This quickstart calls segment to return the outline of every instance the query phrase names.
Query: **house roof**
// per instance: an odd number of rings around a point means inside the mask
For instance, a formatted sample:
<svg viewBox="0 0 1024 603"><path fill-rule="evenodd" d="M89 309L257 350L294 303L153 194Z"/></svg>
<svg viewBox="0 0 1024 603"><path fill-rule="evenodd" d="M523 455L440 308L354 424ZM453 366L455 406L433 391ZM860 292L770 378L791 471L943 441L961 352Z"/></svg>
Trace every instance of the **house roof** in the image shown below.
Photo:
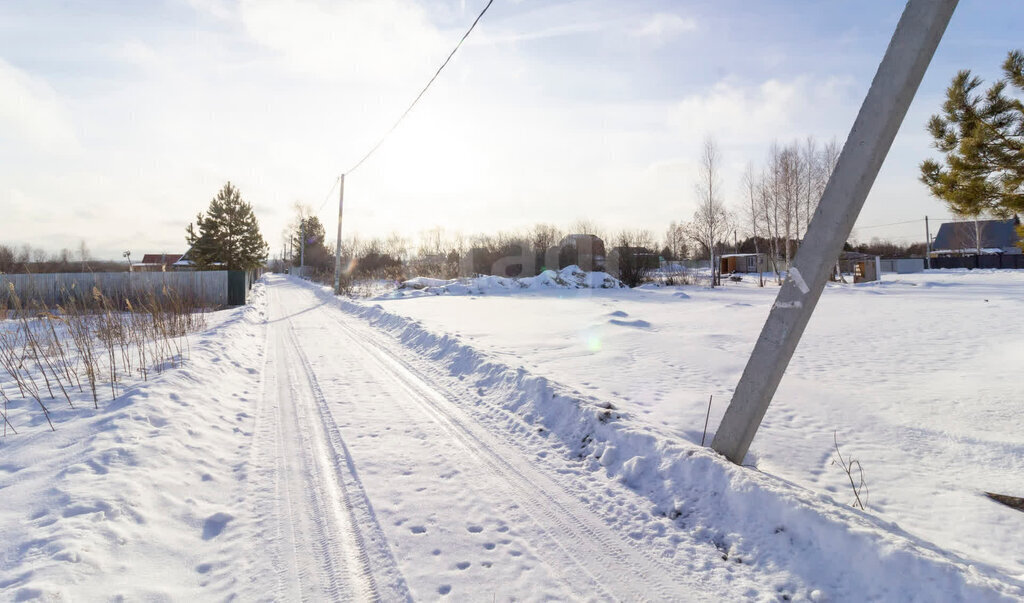
<svg viewBox="0 0 1024 603"><path fill-rule="evenodd" d="M172 265L179 261L182 257L182 254L144 254L141 261L136 263L139 264L168 265Z"/></svg>
<svg viewBox="0 0 1024 603"><path fill-rule="evenodd" d="M949 222L941 224L932 246L933 251L942 250L976 249L974 221L963 221L961 222ZM987 248L1004 249L1015 246L1019 238L1014 228L1020 224L1020 218L1016 217L1006 220L982 220L978 221L981 238L981 248Z"/></svg>

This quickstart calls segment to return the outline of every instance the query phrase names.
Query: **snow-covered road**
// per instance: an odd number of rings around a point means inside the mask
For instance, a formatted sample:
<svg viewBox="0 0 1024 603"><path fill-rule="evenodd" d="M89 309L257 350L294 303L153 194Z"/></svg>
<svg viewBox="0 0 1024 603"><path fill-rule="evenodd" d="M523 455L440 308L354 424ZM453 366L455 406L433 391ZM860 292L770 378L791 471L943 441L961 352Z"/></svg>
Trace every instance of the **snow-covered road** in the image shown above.
<svg viewBox="0 0 1024 603"><path fill-rule="evenodd" d="M492 433L459 407L476 394L470 387L460 392L437 386L377 333L315 297L308 287L283 279L271 279L269 288L268 339L263 396L257 416L248 490L254 517L251 545L256 554L244 598L270 593L280 600L430 599L449 594L461 600L522 599L602 599L637 600L702 599L731 590L678 564L668 563L634 538L613 529L563 484L568 474L550 474L504 437ZM610 482L590 486L612 491L621 505L634 494Z"/></svg>

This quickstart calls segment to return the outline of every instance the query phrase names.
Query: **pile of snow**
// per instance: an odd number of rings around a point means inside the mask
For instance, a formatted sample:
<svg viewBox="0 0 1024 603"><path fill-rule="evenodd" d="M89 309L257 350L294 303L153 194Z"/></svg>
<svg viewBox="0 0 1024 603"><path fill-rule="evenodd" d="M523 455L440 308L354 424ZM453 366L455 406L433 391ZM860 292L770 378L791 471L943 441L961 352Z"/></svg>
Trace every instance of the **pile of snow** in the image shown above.
<svg viewBox="0 0 1024 603"><path fill-rule="evenodd" d="M595 271L591 272L585 271L574 264L558 271L546 270L536 276L516 278L493 276L483 276L471 278L447 280L423 277L416 277L403 282L399 286L397 291L387 297L403 297L427 295L480 295L489 293L510 292L521 290L578 289L596 288L611 289L627 287L620 280L604 272Z"/></svg>

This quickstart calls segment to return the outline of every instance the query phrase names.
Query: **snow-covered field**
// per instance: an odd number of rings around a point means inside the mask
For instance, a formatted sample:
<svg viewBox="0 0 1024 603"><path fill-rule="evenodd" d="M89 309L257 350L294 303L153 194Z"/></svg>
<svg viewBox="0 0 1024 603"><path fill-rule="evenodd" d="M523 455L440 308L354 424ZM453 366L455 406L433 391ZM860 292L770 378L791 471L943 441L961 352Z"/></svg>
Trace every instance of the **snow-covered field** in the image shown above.
<svg viewBox="0 0 1024 603"><path fill-rule="evenodd" d="M777 290L744 282L713 290L695 287L636 290L488 285L423 294L366 302L339 300L323 289L289 278L269 277L249 306L210 315L211 328L191 339L191 360L144 383L132 384L116 403L54 412L56 433L28 413L13 413L20 434L0 440L0 600L31 599L450 600L1018 600L1024 596L1024 514L984 498L984 490L1019 495L1024 459L1020 397L1024 298L1024 272L934 272L827 290L747 459L748 468L735 467L699 445L708 395L715 394L709 430L714 430ZM853 509L846 476L831 464L834 432L844 454L862 461L870 490L866 512Z"/></svg>
<svg viewBox="0 0 1024 603"><path fill-rule="evenodd" d="M934 271L920 274L886 275L881 283L828 286L745 463L848 503L853 497L845 474L834 464L834 431L843 453L862 461L869 489L868 512L978 564L987 565L1018 580L1024 579L1024 540L1010 535L1024 533L1024 515L983 497L983 490L1024 496L1024 274L1020 271ZM529 292L506 295L496 288L478 296L380 300L383 310L415 319L427 329L446 332L504 362L552 379L614 405L665 438L700 443L709 394L714 396L709 431L717 425L777 292L775 287L758 288L750 278L715 289L696 287L650 289Z"/></svg>

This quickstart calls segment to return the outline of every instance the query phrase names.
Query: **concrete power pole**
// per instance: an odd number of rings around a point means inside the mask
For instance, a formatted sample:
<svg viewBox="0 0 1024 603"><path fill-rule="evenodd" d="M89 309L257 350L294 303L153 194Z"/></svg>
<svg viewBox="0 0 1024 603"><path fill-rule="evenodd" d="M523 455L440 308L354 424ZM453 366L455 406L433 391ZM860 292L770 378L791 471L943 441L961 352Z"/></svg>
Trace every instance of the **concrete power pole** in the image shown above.
<svg viewBox="0 0 1024 603"><path fill-rule="evenodd" d="M344 192L344 174L341 174L339 182L339 207L337 225L337 232L335 258L334 281L334 290L336 295L341 293L341 257L342 235L342 223Z"/></svg>
<svg viewBox="0 0 1024 603"><path fill-rule="evenodd" d="M782 378L825 285L829 272L848 237L959 0L909 0L906 6L817 208L793 264L772 308L712 443L712 448L736 464L741 464Z"/></svg>

